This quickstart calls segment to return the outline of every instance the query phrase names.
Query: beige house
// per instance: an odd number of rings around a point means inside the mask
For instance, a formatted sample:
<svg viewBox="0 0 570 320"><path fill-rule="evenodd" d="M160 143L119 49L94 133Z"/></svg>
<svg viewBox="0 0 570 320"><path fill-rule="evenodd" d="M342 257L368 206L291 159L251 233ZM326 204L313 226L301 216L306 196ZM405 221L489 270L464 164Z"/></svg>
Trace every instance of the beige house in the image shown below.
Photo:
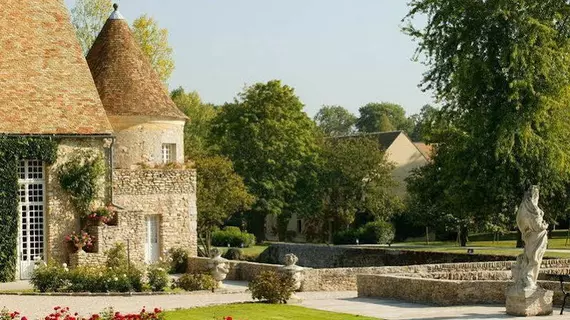
<svg viewBox="0 0 570 320"><path fill-rule="evenodd" d="M1 189L17 185L18 193L0 192L0 233L0 281L30 278L35 259L52 259L77 265L99 263L104 260L103 252L118 242L128 244L133 261L152 263L171 247L184 247L196 255L196 189L195 172L183 168L183 126L187 120L170 99L166 90L135 43L126 22L117 11L111 15L89 55L89 65L83 56L67 9L62 0L2 0L0 18L0 131L1 145L14 145L15 150L2 151L2 161L15 164L14 171L0 170ZM60 185L58 173L61 166L78 153L104 158L106 172L101 181L102 187L96 202L100 205L112 203L119 208L116 225L86 226L81 222L82 213L77 211ZM64 236L84 229L97 238L92 253L70 253ZM45 155L46 145L56 149L54 156ZM174 166L166 163L181 163Z"/></svg>
<svg viewBox="0 0 570 320"><path fill-rule="evenodd" d="M397 184L393 190L394 194L403 198L407 193L405 180L410 174L413 169L426 165L430 159L429 155L431 151L430 147L421 143L414 143L403 131L396 131L392 132L385 132L365 134L358 136L374 137L379 142L379 146L385 151L385 155L387 160L395 165L392 175ZM304 223L302 219L298 219L294 213L288 224L288 230L295 231L296 235L295 241L304 241L303 231ZM266 238L269 240L278 240L275 233L277 222L275 216L266 216Z"/></svg>

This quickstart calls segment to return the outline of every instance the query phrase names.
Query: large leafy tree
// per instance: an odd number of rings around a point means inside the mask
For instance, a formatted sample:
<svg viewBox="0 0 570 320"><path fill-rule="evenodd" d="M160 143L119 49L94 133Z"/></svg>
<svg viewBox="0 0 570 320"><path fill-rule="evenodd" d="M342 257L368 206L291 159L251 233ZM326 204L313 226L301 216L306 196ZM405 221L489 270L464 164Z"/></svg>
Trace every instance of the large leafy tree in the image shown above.
<svg viewBox="0 0 570 320"><path fill-rule="evenodd" d="M205 256L209 256L209 250L211 246L211 234L214 229L223 225L231 215L239 211L248 210L254 201L254 197L249 194L241 176L235 173L231 162L229 159L219 156L210 156L200 158L196 160L197 175L197 186L198 230L204 251Z"/></svg>
<svg viewBox="0 0 570 320"><path fill-rule="evenodd" d="M189 119L186 124L184 130L184 140L185 154L187 158L194 159L213 153L213 146L207 141L211 128L211 123L217 112L213 105L203 103L199 95L196 91L189 92L185 92L183 88L179 88L171 91L171 97L178 107Z"/></svg>
<svg viewBox="0 0 570 320"><path fill-rule="evenodd" d="M171 75L174 69L174 61L172 55L172 49L168 41L168 29L160 28L156 20L145 14L133 21L132 30L133 34L140 47L163 82L167 82ZM71 9L72 22L76 29L76 34L83 50L86 56L112 11L112 0L76 0L75 7Z"/></svg>
<svg viewBox="0 0 570 320"><path fill-rule="evenodd" d="M441 120L439 116L439 109L436 108L430 105L425 105L421 110L419 114L416 114L410 117L410 118L413 123L413 130L409 133L410 137L413 141L419 141L431 143L437 143L437 136L441 133L448 129Z"/></svg>
<svg viewBox="0 0 570 320"><path fill-rule="evenodd" d="M569 125L570 51L569 30L567 25L570 5L565 1L515 0L474 1L451 0L413 0L410 4L411 10L407 18L410 23L404 30L419 42L418 57L425 57L428 68L423 81L424 88L433 92L442 105L440 117L451 126L439 136L439 145L434 162L441 175L432 179L443 179L444 192L441 199L450 212L460 212L464 234L470 224L480 224L502 214L512 216L525 189L532 184L540 184L545 206L554 210L546 210L547 214L560 213L557 203L566 201L564 196L568 179L570 148L567 142L570 137ZM411 23L416 15L427 15L427 24L421 28L414 28Z"/></svg>
<svg viewBox="0 0 570 320"><path fill-rule="evenodd" d="M381 102L383 103L370 103L364 106L359 109L360 115L356 122L357 129L361 132L382 132L398 130L402 130L408 132L408 133L412 131L413 124L411 120L406 117L405 110L400 105L391 103Z"/></svg>
<svg viewBox="0 0 570 320"><path fill-rule="evenodd" d="M264 219L267 214L281 215L292 212L289 203L296 203L297 193L304 190L298 190L307 184L300 183L305 177L307 164L317 160L316 129L314 123L303 111L303 105L292 88L276 80L265 83L259 83L246 88L233 103L225 104L213 121L212 136L213 140L220 148L221 153L233 161L236 172L242 176L249 190L257 199L248 215L248 228L260 238L264 238Z"/></svg>
<svg viewBox="0 0 570 320"><path fill-rule="evenodd" d="M341 106L323 106L314 117L314 120L325 135L333 137L353 134L355 130L356 116Z"/></svg>

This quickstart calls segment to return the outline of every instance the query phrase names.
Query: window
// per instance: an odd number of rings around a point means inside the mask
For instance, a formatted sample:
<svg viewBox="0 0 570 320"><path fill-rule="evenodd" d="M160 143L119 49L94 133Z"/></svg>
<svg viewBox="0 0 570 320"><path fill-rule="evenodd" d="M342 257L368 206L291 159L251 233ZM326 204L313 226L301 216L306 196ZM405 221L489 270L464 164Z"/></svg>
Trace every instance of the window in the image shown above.
<svg viewBox="0 0 570 320"><path fill-rule="evenodd" d="M176 161L176 144L162 144L162 163L167 164L165 163L170 163Z"/></svg>

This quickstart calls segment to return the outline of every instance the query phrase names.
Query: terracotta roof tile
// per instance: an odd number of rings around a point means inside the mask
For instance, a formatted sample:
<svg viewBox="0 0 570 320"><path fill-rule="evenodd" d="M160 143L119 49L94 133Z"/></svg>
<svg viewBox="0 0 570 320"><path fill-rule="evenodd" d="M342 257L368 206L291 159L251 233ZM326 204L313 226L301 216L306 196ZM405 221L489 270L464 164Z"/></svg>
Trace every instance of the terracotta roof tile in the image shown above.
<svg viewBox="0 0 570 320"><path fill-rule="evenodd" d="M153 116L180 119L186 119L185 115L180 111L171 99L166 88L135 40L125 19L108 19L88 55L87 60L105 109L109 116Z"/></svg>
<svg viewBox="0 0 570 320"><path fill-rule="evenodd" d="M0 133L9 134L111 134L112 129L102 105L86 62L83 56L66 8L62 0L2 0L0 12Z"/></svg>

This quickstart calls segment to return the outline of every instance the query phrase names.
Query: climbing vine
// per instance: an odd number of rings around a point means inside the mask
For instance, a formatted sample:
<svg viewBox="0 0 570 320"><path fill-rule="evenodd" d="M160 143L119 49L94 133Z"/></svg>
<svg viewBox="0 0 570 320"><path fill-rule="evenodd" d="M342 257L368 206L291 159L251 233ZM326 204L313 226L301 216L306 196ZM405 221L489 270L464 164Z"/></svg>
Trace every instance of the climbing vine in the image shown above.
<svg viewBox="0 0 570 320"><path fill-rule="evenodd" d="M77 152L70 160L60 167L58 174L61 187L65 191L70 195L72 203L77 211L82 217L87 215L90 211L91 205L98 195L101 187L100 180L104 177L105 169L104 162L101 156L93 156L85 152Z"/></svg>
<svg viewBox="0 0 570 320"><path fill-rule="evenodd" d="M56 161L58 144L55 140L44 138L18 137L5 137L0 137L0 282L6 282L15 280L17 259L18 224L19 218L19 196L18 173L19 159L28 159L41 160L47 165L51 165Z"/></svg>

